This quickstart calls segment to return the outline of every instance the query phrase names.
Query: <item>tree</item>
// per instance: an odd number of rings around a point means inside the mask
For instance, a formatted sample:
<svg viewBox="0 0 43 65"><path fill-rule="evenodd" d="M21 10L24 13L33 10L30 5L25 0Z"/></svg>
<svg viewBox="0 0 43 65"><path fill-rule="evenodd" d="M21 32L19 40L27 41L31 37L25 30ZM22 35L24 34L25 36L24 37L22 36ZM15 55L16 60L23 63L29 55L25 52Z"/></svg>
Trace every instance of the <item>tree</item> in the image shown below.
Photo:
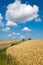
<svg viewBox="0 0 43 65"><path fill-rule="evenodd" d="M25 39L22 40L25 41Z"/></svg>
<svg viewBox="0 0 43 65"><path fill-rule="evenodd" d="M15 45L13 44L12 42L11 46Z"/></svg>
<svg viewBox="0 0 43 65"><path fill-rule="evenodd" d="M30 37L28 40L32 40Z"/></svg>

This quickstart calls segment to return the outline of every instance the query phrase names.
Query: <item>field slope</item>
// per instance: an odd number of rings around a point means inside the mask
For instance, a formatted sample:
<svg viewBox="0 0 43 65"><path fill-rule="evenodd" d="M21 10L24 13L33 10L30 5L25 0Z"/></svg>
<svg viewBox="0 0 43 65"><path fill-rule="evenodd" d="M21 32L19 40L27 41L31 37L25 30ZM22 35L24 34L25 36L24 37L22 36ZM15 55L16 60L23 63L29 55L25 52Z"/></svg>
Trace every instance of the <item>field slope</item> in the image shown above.
<svg viewBox="0 0 43 65"><path fill-rule="evenodd" d="M14 61L16 65L43 65L43 40L29 40L27 41L26 41L18 45L14 46L11 47L7 49L6 53L8 53L6 54L10 56L14 59L12 59L14 64Z"/></svg>
<svg viewBox="0 0 43 65"><path fill-rule="evenodd" d="M14 45L20 44L22 41L23 40L9 40L7 41L0 41L0 50L6 48L7 48Z"/></svg>

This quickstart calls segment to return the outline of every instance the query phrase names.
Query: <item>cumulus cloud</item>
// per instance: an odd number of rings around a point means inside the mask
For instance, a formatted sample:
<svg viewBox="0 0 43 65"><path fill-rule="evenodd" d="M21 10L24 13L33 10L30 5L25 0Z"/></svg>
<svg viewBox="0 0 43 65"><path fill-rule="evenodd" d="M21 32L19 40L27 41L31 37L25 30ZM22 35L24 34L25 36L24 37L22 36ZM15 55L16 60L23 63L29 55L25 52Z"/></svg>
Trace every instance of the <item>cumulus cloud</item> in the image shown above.
<svg viewBox="0 0 43 65"><path fill-rule="evenodd" d="M16 23L12 21L8 21L6 25L7 26L17 26L17 23Z"/></svg>
<svg viewBox="0 0 43 65"><path fill-rule="evenodd" d="M31 28L25 27L21 30L24 31L29 32L33 30L29 29Z"/></svg>
<svg viewBox="0 0 43 65"><path fill-rule="evenodd" d="M8 37L11 37L12 35L13 34L8 34Z"/></svg>
<svg viewBox="0 0 43 65"><path fill-rule="evenodd" d="M0 13L0 26L1 26L5 25L2 23L2 19L3 19L2 15Z"/></svg>
<svg viewBox="0 0 43 65"><path fill-rule="evenodd" d="M20 37L20 33L15 32L17 33L13 32L9 34L8 33L7 37L13 39L19 39Z"/></svg>
<svg viewBox="0 0 43 65"><path fill-rule="evenodd" d="M20 33L14 33L13 31L12 35L20 35Z"/></svg>
<svg viewBox="0 0 43 65"><path fill-rule="evenodd" d="M13 36L12 37L20 36L20 33L16 33L14 32L10 34L8 34L8 38L9 37Z"/></svg>
<svg viewBox="0 0 43 65"><path fill-rule="evenodd" d="M17 34L13 32L12 35L16 35Z"/></svg>
<svg viewBox="0 0 43 65"><path fill-rule="evenodd" d="M6 32L7 30L7 32L10 31L10 28L8 27L4 28L1 30Z"/></svg>
<svg viewBox="0 0 43 65"><path fill-rule="evenodd" d="M15 22L24 23L27 21L30 21L38 17L39 15L38 16L39 8L37 5L30 6L32 5L27 4L29 5L21 3L19 0L17 0L13 3L8 5L7 7L6 16L6 20L9 21Z"/></svg>

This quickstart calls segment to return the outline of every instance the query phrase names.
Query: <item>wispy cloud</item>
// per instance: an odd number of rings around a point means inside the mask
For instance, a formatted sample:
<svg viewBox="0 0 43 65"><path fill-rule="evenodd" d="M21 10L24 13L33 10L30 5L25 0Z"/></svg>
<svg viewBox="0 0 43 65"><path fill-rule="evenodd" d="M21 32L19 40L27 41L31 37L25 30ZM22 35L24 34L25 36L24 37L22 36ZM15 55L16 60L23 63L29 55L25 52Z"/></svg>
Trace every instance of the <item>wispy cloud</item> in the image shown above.
<svg viewBox="0 0 43 65"><path fill-rule="evenodd" d="M34 20L37 22L41 22L42 21L41 18L38 17Z"/></svg>
<svg viewBox="0 0 43 65"><path fill-rule="evenodd" d="M22 35L18 38L20 39L24 39L27 38L23 35Z"/></svg>

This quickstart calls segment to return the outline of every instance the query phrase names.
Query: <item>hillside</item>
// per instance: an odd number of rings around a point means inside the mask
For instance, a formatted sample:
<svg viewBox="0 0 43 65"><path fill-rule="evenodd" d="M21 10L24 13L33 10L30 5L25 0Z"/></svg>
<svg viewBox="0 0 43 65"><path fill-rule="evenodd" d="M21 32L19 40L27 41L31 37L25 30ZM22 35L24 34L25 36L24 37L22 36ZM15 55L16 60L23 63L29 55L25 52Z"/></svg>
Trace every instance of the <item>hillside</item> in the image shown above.
<svg viewBox="0 0 43 65"><path fill-rule="evenodd" d="M9 57L10 55L13 59L12 58L14 64L15 63L17 65L43 65L43 40L28 40L30 41L26 41L18 45L10 47L11 48L8 48L6 52Z"/></svg>
<svg viewBox="0 0 43 65"><path fill-rule="evenodd" d="M11 44L16 42L20 42L20 40L9 40L5 41L0 41L0 45L3 44Z"/></svg>
<svg viewBox="0 0 43 65"><path fill-rule="evenodd" d="M21 40L10 40L6 41L0 41L0 49L2 49L15 45L19 44L23 41Z"/></svg>

